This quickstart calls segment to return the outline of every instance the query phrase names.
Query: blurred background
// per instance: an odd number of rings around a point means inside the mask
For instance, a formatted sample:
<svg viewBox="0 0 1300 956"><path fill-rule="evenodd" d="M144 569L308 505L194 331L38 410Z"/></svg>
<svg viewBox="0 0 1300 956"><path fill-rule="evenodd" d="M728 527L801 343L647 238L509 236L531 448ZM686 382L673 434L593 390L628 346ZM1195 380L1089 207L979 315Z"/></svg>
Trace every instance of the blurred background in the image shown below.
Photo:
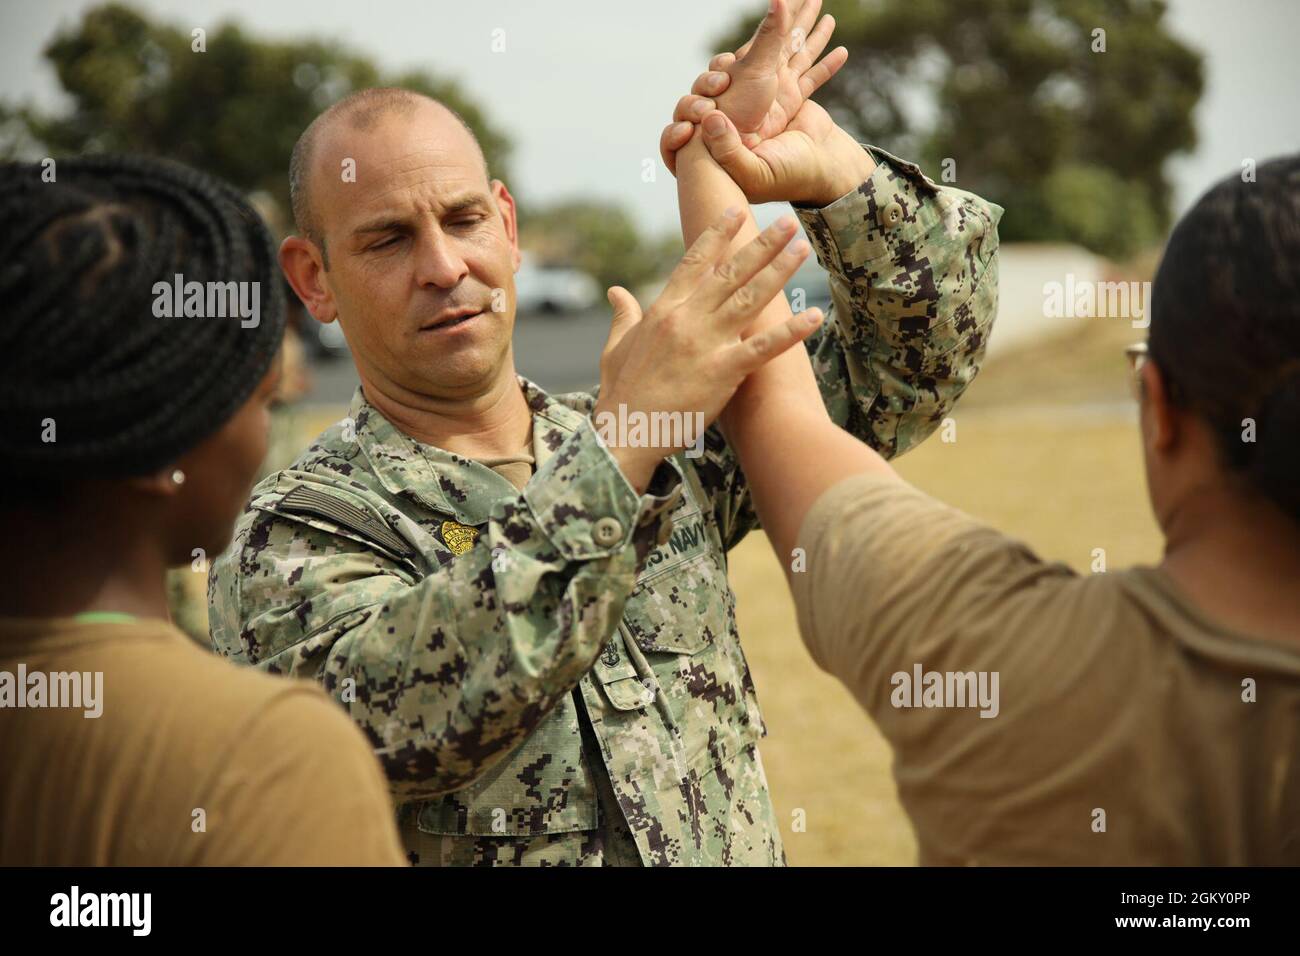
<svg viewBox="0 0 1300 956"><path fill-rule="evenodd" d="M1288 0L825 0L850 61L817 98L857 138L921 163L929 175L1003 205L999 315L984 368L945 429L899 462L907 479L1087 574L1159 559L1159 538L1148 509L1122 348L1144 338L1142 282L1150 279L1170 223L1218 178L1247 174L1254 163L1299 149L1300 3ZM163 154L220 175L251 194L279 237L288 232L287 165L293 142L318 111L357 88L396 84L435 95L464 115L482 142L493 175L506 181L518 201L523 247L515 353L521 372L554 392L593 386L609 320L602 290L615 282L637 291L647 305L681 251L674 181L657 157L658 134L711 55L743 43L764 11L763 0L664 0L654 3L374 0L364 4L318 0L137 0L131 4L46 0L0 5L0 157L34 160L97 150ZM770 732L762 748L791 864L911 864L916 847L890 778L890 750L838 683L816 669L801 645L780 567L757 533L731 554L741 632ZM324 426L342 416L357 381L341 334L298 311L268 471L283 466ZM1105 282L1137 283L1123 308L1054 309L1050 293ZM181 571L174 580L179 623L205 641L204 575ZM791 281L813 306L828 301L824 274L811 262ZM772 205L755 210L762 225L786 210Z"/></svg>

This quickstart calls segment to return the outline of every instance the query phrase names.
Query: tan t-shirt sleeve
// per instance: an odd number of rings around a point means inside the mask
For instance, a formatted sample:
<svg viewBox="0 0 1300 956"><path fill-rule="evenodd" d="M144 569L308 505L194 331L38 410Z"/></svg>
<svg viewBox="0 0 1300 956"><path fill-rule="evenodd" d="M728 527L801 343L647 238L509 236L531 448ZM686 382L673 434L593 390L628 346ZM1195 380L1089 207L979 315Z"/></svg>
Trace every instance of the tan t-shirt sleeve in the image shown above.
<svg viewBox="0 0 1300 956"><path fill-rule="evenodd" d="M900 482L858 476L834 487L814 504L799 535L808 570L791 576L802 634L814 658L847 685L892 745L899 797L915 825L922 864L1052 863L1077 865L1281 859L1264 832L1290 833L1282 806L1294 719L1280 682L1274 686L1278 731L1265 733L1266 711L1242 697L1242 678L1277 672L1260 657L1260 642L1221 632L1172 599L1153 572L1073 573L1067 566L1044 562L1020 543ZM967 674L998 682L994 712L952 700L947 679ZM943 693L933 704L916 697L917 672L944 677Z"/></svg>
<svg viewBox="0 0 1300 956"><path fill-rule="evenodd" d="M208 865L329 866L406 865L396 830L394 811L378 760L345 713L320 691L310 686L286 688L248 720L207 791L210 795L206 829L214 849L201 860Z"/></svg>
<svg viewBox="0 0 1300 956"><path fill-rule="evenodd" d="M862 475L837 484L816 502L799 533L808 569L791 577L802 635L816 663L841 679L875 720L906 764L974 768L1033 738L1031 733L1009 733L1012 724L1037 724L1059 712L1062 698L1075 696L1106 651L1101 644L1106 613L1087 597L1088 585L1064 564L1044 562L1019 542L899 481ZM996 672L998 698L993 708L899 707L895 699L916 685L919 672L984 673L988 690ZM1097 628L1072 631L1070 622L1097 621ZM1014 765L1031 776L1035 769L1019 758Z"/></svg>

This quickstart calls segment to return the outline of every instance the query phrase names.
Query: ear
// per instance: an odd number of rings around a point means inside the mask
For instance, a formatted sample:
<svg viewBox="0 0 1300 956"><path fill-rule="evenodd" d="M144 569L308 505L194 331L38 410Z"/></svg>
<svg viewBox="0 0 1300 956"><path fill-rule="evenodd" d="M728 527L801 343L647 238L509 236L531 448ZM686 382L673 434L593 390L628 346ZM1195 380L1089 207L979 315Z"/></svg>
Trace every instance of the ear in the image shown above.
<svg viewBox="0 0 1300 956"><path fill-rule="evenodd" d="M281 243L278 256L281 268L288 281L309 312L317 321L327 324L337 319L337 310L328 283L320 250L311 240L298 236L290 236Z"/></svg>
<svg viewBox="0 0 1300 956"><path fill-rule="evenodd" d="M124 480L124 484L134 491L145 496L160 499L172 498L179 495L183 487L183 482L174 481L173 475L178 470L179 464L173 464L148 475L132 477Z"/></svg>
<svg viewBox="0 0 1300 956"><path fill-rule="evenodd" d="M512 271L517 271L521 262L518 239L517 217L515 201L502 181L494 179L490 185L492 195L496 201L505 226L506 232L512 248Z"/></svg>
<svg viewBox="0 0 1300 956"><path fill-rule="evenodd" d="M1167 454L1178 444L1180 437L1180 414L1170 401L1168 387L1163 374L1154 361L1148 361L1143 364L1140 374L1144 439L1153 451Z"/></svg>

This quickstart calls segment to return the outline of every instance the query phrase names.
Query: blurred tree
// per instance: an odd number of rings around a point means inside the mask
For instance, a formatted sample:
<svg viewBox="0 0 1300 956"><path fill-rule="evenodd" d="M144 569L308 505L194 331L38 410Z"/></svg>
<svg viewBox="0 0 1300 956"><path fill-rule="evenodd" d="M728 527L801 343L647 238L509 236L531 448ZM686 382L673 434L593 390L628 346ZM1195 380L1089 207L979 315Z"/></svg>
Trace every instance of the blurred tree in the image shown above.
<svg viewBox="0 0 1300 956"><path fill-rule="evenodd" d="M73 103L67 114L47 115L27 106L0 103L0 154L9 156L111 151L134 151L168 156L223 177L248 192L267 192L283 211L288 209L288 159L298 135L322 109L357 89L379 85L399 86L434 96L461 114L480 139L492 175L506 179L510 145L506 134L492 126L455 83L420 71L384 76L371 61L336 44L310 40L277 43L256 38L233 23L218 25L205 36L206 52L193 52L190 31L151 21L128 6L112 3L89 10L78 25L55 36L43 51Z"/></svg>
<svg viewBox="0 0 1300 956"><path fill-rule="evenodd" d="M1170 34L1163 23L1167 5L1159 0L826 0L823 8L837 19L834 42L850 49L848 64L816 97L845 128L861 138L918 161L935 180L943 179L944 160L950 160L956 186L977 192L1007 208L999 232L1005 240L1066 240L1113 257L1123 257L1159 239L1170 222L1170 184L1164 169L1168 156L1196 146L1193 112L1204 85L1202 57ZM716 50L734 49L752 34L759 18L754 15L719 40Z"/></svg>
<svg viewBox="0 0 1300 956"><path fill-rule="evenodd" d="M652 239L642 236L631 217L621 205L598 200L571 200L534 209L520 208L521 244L545 263L578 268L590 274L605 288L618 284L634 290L640 285L662 276L683 253L680 237Z"/></svg>

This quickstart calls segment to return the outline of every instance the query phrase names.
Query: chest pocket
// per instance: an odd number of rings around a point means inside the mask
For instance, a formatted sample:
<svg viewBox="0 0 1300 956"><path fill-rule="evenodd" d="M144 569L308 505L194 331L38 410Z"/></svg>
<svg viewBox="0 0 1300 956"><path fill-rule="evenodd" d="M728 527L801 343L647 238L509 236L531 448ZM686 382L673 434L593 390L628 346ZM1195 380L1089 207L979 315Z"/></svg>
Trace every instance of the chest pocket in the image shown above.
<svg viewBox="0 0 1300 956"><path fill-rule="evenodd" d="M624 619L631 637L643 652L689 654L697 653L719 637L718 627L725 627L725 619L717 619L717 610L725 605L727 586L725 568L721 566L721 542L716 530L701 508L705 501L692 481L687 483L691 490L673 513L673 529L669 538L649 555L625 606Z"/></svg>
<svg viewBox="0 0 1300 956"><path fill-rule="evenodd" d="M761 736L762 726L734 623L734 602L727 579L725 551L712 511L693 466L683 467L688 494L673 514L674 528L668 540L649 556L623 611L624 638L643 658L638 664L648 670L655 704L647 710L661 713L671 728L672 750L680 754L683 766L700 772L725 761ZM617 768L626 774L636 775L636 766ZM606 732L616 733L612 720Z"/></svg>
<svg viewBox="0 0 1300 956"><path fill-rule="evenodd" d="M725 614L727 585L725 574L712 555L702 554L666 570L663 574L639 583L629 597L624 616L630 635L644 653L696 654L721 638L728 624Z"/></svg>

